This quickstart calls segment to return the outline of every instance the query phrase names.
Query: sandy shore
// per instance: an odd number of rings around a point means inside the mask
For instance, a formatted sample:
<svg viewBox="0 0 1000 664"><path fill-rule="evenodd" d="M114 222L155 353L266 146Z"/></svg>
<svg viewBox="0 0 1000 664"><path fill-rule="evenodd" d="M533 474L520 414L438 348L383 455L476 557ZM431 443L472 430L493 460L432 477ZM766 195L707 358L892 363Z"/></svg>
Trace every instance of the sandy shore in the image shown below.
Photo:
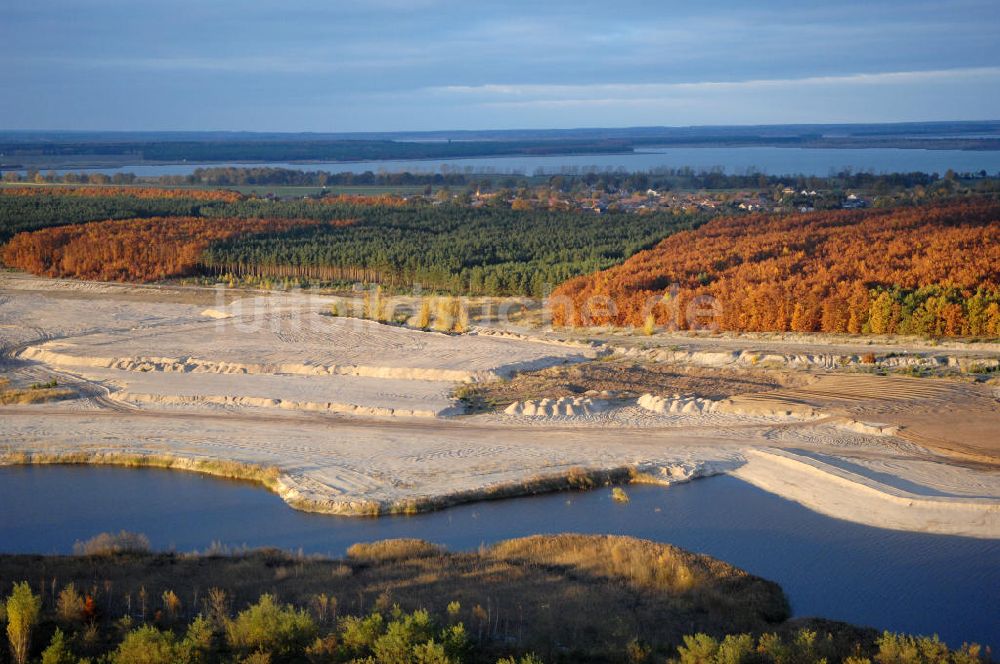
<svg viewBox="0 0 1000 664"><path fill-rule="evenodd" d="M3 374L19 384L54 378L79 393L76 400L0 409L0 459L7 463L62 461L135 464L143 461L212 473L230 461L265 483L296 508L336 514L365 515L426 510L462 502L609 482L640 481L668 484L724 472L831 516L880 527L976 537L1000 537L1000 474L990 447L1000 410L991 388L953 381L894 378L826 372L816 365L794 386L672 409L674 395L654 395L643 402L613 397L524 402L506 412L463 417L453 391L459 383L495 380L545 366L584 362L608 353L595 345L492 334L447 335L324 315L328 303L316 298L226 299L207 308L204 293L87 284L0 278L0 342L5 353Z"/></svg>

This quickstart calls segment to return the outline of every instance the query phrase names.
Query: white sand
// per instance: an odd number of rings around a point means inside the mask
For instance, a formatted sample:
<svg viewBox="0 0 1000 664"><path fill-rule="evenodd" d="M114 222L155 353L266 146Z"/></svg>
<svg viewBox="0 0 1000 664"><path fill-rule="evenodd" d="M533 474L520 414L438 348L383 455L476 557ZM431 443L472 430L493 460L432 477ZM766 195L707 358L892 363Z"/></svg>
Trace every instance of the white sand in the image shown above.
<svg viewBox="0 0 1000 664"><path fill-rule="evenodd" d="M231 303L212 303L204 292L22 280L10 285L0 277L0 341L6 354L19 353L22 361L7 361L6 372L34 378L53 375L93 397L37 406L13 406L0 409L0 453L164 454L187 459L222 459L281 468L279 493L294 506L349 515L408 503L435 505L539 488L538 481L564 476L573 468L600 471L636 470L666 484L724 471L829 515L877 526L982 537L999 537L1000 472L956 466L924 448L907 427L909 415L990 418L997 403L966 384L833 376L802 387L714 402L649 396L644 406L589 397L519 404L520 412L443 420L455 405L449 396L457 381L488 380L524 369L582 360L596 352L590 346L535 342L512 335L444 335L321 315L321 302L276 297L254 318Z"/></svg>
<svg viewBox="0 0 1000 664"><path fill-rule="evenodd" d="M341 412L357 414L409 416L444 416L458 413L457 403L450 397L455 384L448 381L412 381L337 374L306 377L286 374L248 374L121 371L116 369L78 369L73 372L91 381L98 381L112 389L112 397L126 401L154 404L194 405L205 404L231 405L296 410Z"/></svg>
<svg viewBox="0 0 1000 664"><path fill-rule="evenodd" d="M611 404L604 400L596 400L589 397L561 397L552 399L546 398L513 403L504 410L505 414L518 416L551 418L560 416L569 418L587 416L608 410Z"/></svg>
<svg viewBox="0 0 1000 664"><path fill-rule="evenodd" d="M748 463L730 472L735 476L763 489L800 503L816 511L833 517L892 529L995 538L1000 537L1000 502L997 498L995 482L989 484L990 497L953 496L940 491L915 493L874 479L868 474L857 473L806 455L796 455L785 450L754 449L745 451ZM964 485L969 475L968 471L942 468L938 469L952 481L960 480Z"/></svg>
<svg viewBox="0 0 1000 664"><path fill-rule="evenodd" d="M104 332L76 336L71 339L51 341L27 348L21 357L61 367L92 367L142 371L170 371L216 373L277 373L307 375L339 374L417 380L483 381L521 371L586 359L594 353L555 345L467 335L456 336L415 330L356 319L330 317L307 311L299 315L268 313L257 319L238 318L160 326L154 329Z"/></svg>

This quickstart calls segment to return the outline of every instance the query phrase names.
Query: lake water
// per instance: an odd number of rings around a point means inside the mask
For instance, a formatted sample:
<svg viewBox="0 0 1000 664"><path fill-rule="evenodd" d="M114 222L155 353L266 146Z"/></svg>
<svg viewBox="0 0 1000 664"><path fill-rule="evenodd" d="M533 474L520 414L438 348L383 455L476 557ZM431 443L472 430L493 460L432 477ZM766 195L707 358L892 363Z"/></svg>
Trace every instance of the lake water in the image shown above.
<svg viewBox="0 0 1000 664"><path fill-rule="evenodd" d="M229 545L270 546L340 556L352 542L412 536L447 545L451 550L472 549L484 543L534 534L565 532L623 534L674 544L689 550L706 553L781 584L797 616L815 615L909 633L935 633L954 647L967 640L1000 647L1000 540L984 540L883 530L828 518L725 475L670 487L629 486L630 504L613 503L608 490L554 494L473 504L417 516L364 519L300 513L286 506L278 497L254 485L175 471L76 466L0 467L0 552L70 553L74 542L104 531L130 530L147 534L155 548L204 551L214 540Z"/></svg>
<svg viewBox="0 0 1000 664"><path fill-rule="evenodd" d="M133 173L139 176L186 175L201 167L238 167L251 165L303 170L322 170L335 173L352 172L470 173L525 174L584 173L592 171L648 171L657 169L690 167L697 171L719 167L730 173L740 174L752 170L776 175L797 174L825 176L849 167L852 171L945 173L949 168L959 172L976 172L984 170L991 174L1000 173L1000 151L975 151L878 148L850 149L759 147L734 147L702 148L681 147L677 148L652 148L625 154L493 157L438 160L400 160L298 164L276 162L253 164L228 163L204 164L137 165L117 168L69 169L74 172Z"/></svg>

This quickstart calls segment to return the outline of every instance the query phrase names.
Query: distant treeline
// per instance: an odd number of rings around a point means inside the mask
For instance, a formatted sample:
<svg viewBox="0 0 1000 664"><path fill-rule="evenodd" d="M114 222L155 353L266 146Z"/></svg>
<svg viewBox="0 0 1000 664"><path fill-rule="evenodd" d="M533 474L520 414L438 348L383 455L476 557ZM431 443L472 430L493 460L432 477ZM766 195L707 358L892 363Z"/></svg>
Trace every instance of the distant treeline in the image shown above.
<svg viewBox="0 0 1000 664"><path fill-rule="evenodd" d="M454 141L414 142L383 140L323 140L309 141L212 140L208 141L163 141L145 142L123 141L101 142L0 142L0 153L11 161L23 157L123 156L145 161L181 161L204 162L235 161L358 161L396 159L443 159L482 156L515 155L580 154L618 152L632 152L629 142L617 140L568 140Z"/></svg>
<svg viewBox="0 0 1000 664"><path fill-rule="evenodd" d="M660 168L644 172L627 172L622 170L575 168L561 174L551 175L539 172L528 175L476 172L471 167L464 171L429 173L393 172L334 173L326 171L247 166L198 168L190 175L168 175L140 178L131 173L117 173L110 176L102 173L70 172L61 175L31 171L23 176L12 170L4 174L4 181L12 182L55 183L106 185L155 184L163 186L193 185L204 186L252 186L256 187L287 186L330 187L357 186L389 187L422 186L488 191L543 186L566 192L587 188L610 191L643 191L755 189L767 189L788 186L798 189L821 190L887 190L931 185L946 179L958 179L977 183L978 188L1000 189L1000 179L985 172L931 174L920 172L879 174L846 170L828 176L772 175L751 171L739 174L727 173L721 169L695 170L691 168Z"/></svg>
<svg viewBox="0 0 1000 664"><path fill-rule="evenodd" d="M620 190L643 191L651 188L662 192L677 188L718 189L762 188L786 185L815 189L871 188L881 186L888 188L926 186L940 179L940 175L918 172L885 174L845 171L827 177L813 176L779 176L760 173L728 174L720 169L696 171L690 168L664 168L646 172L599 171L553 175L515 176L504 174L474 173L438 173L434 174L392 173L336 173L262 167L222 167L199 169L182 179L184 183L219 186L273 185L296 186L387 186L426 185L476 188L482 190L546 184L555 189L569 191L579 187L593 187ZM985 177L986 173L966 174L966 178Z"/></svg>

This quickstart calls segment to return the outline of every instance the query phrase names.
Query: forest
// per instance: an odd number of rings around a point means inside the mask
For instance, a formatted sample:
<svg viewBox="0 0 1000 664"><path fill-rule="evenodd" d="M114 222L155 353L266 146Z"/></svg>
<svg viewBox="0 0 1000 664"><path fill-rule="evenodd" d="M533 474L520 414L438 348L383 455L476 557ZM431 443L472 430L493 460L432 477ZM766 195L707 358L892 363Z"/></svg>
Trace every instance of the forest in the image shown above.
<svg viewBox="0 0 1000 664"><path fill-rule="evenodd" d="M200 216L202 207L225 202L235 202L242 198L238 193L220 190L178 190L153 187L96 187L0 187L0 242L8 240L16 233L54 226L101 220L167 216Z"/></svg>
<svg viewBox="0 0 1000 664"><path fill-rule="evenodd" d="M334 196L278 200L222 191L145 188L0 188L0 237L9 241L3 252L6 265L50 276L151 281L170 277L200 275L229 280L283 279L303 284L376 283L398 289L420 288L457 294L543 296L557 284L554 319L557 324L684 328L706 323L724 330L992 336L1000 335L1000 203L988 196L965 196L885 209L820 211L801 214L760 214L719 217L708 211L656 210L641 214L611 213L600 215L571 210L521 209L499 205L473 207L457 199L407 201L393 196ZM691 307L702 308L708 296L714 308L691 319Z"/></svg>
<svg viewBox="0 0 1000 664"><path fill-rule="evenodd" d="M314 218L319 212L326 218L358 218L359 222L346 228L306 227L284 235L247 236L211 245L205 253L205 269L212 274L298 276L331 281L377 281L386 285L408 287L419 283L423 288L478 295L542 295L546 289L574 276L609 267L677 230L694 227L706 218L702 215L615 215L604 217L590 214L497 208L474 209L452 204L430 207L363 207L335 204L314 206L304 203L281 210L295 217Z"/></svg>
<svg viewBox="0 0 1000 664"><path fill-rule="evenodd" d="M155 217L146 219L130 219L54 227L17 235L2 248L2 258L5 264L38 275L87 279L147 282L190 275L199 266L202 254L210 243L255 233L281 233L293 228L318 224L313 221L175 217Z"/></svg>
<svg viewBox="0 0 1000 664"><path fill-rule="evenodd" d="M554 322L566 325L664 326L675 329L708 326L731 331L776 331L938 335L1000 335L1000 202L970 199L886 210L817 212L808 214L718 218L697 229L672 235L651 249L637 253L620 266L568 281L554 292Z"/></svg>
<svg viewBox="0 0 1000 664"><path fill-rule="evenodd" d="M201 273L221 277L277 277L326 282L363 281L408 288L418 283L425 289L488 295L542 295L547 288L575 276L606 268L680 229L692 228L709 218L704 214L597 215L543 210L515 210L503 207L472 208L458 203L407 205L401 199L388 197L333 197L282 201L184 190L150 198L129 195L130 189L99 189L99 196L69 195L61 188L45 189L36 195L0 194L0 239L8 239L19 231L42 230L12 238L4 253L6 264L40 274L89 278L156 280L168 275ZM98 258L132 234L149 239L154 232L159 242L185 243L184 259L167 264L163 255L130 253L131 267L97 268ZM285 225L257 221L251 232L232 232L236 220L286 220ZM141 218L158 218L154 228L138 223ZM177 233L196 233L188 243ZM199 247L199 259L193 263L192 247ZM104 220L132 220L118 226ZM66 262L65 251L75 257L72 264ZM309 225L296 220L323 222ZM160 234L170 228L169 238Z"/></svg>

